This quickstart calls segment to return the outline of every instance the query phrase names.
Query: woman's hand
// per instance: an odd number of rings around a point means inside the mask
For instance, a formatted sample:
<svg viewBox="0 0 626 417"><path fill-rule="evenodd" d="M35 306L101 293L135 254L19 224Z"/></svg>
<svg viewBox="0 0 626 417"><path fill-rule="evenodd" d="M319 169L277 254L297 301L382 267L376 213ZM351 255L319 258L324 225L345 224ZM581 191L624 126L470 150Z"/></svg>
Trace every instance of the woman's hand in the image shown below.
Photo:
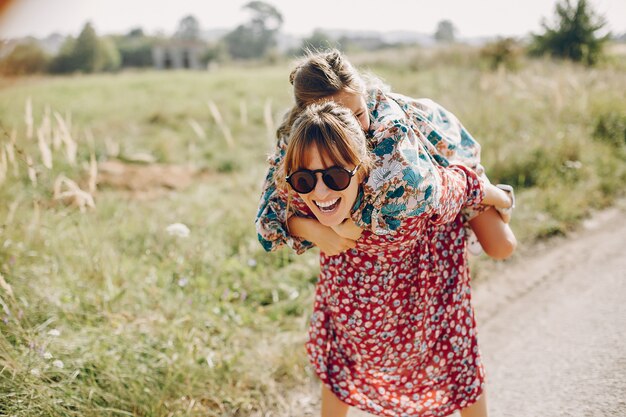
<svg viewBox="0 0 626 417"><path fill-rule="evenodd" d="M340 236L355 241L359 239L363 230L356 225L351 218L348 218L340 224L331 228Z"/></svg>
<svg viewBox="0 0 626 417"><path fill-rule="evenodd" d="M331 228L323 225L315 219L293 216L288 219L289 232L293 235L307 240L315 244L325 254L329 256L333 256L355 247L356 243L356 239L352 239L340 236Z"/></svg>

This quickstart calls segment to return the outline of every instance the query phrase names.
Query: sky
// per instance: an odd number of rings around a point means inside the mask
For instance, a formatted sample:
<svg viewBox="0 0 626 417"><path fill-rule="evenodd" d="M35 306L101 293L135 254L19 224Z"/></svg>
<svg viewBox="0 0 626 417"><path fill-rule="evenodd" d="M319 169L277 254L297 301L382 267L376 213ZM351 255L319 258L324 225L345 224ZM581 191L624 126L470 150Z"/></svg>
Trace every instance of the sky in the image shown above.
<svg viewBox="0 0 626 417"><path fill-rule="evenodd" d="M540 31L542 18L552 21L556 0L352 0L265 0L280 11L284 19L282 31L289 34L304 36L310 35L315 28L388 31L407 30L433 34L438 22L445 19L451 20L457 29L457 35L461 37L504 36L521 36ZM140 27L148 34L161 33L172 34L182 18L191 14L197 18L203 30L233 28L249 19L250 14L241 9L250 0L0 0L0 38L15 38L25 36L44 37L52 33L76 36L87 21L91 22L99 35L127 33L132 28ZM609 30L620 35L626 32L626 0L590 0L592 7L607 19Z"/></svg>

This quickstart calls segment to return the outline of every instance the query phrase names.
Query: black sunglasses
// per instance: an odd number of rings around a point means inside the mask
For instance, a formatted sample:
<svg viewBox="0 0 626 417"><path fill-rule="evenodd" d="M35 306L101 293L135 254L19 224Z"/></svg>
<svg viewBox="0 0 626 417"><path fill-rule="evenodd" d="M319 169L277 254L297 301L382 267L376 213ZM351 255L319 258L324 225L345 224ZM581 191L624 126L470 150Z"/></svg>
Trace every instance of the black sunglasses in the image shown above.
<svg viewBox="0 0 626 417"><path fill-rule="evenodd" d="M351 179L356 173L361 164L360 162L351 172L339 166L335 166L325 169L314 170L300 169L287 176L286 180L296 193L305 194L310 193L315 188L317 181L317 173L322 173L322 179L328 188L335 191L341 191L345 189L349 186Z"/></svg>

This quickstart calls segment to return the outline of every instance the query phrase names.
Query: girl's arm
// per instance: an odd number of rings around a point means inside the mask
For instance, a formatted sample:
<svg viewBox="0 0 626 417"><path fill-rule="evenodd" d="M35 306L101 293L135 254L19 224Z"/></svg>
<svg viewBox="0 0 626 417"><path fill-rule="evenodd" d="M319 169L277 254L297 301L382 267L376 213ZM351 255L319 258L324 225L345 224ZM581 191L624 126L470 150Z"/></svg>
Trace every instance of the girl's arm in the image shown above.
<svg viewBox="0 0 626 417"><path fill-rule="evenodd" d="M300 254L314 246L311 241L290 235L287 225L287 205L286 200L277 187L274 180L274 173L284 154L278 147L276 153L268 159L269 165L268 171L264 181L259 206L255 220L255 226L257 233L258 240L266 251L274 251L286 245L293 249L296 253Z"/></svg>

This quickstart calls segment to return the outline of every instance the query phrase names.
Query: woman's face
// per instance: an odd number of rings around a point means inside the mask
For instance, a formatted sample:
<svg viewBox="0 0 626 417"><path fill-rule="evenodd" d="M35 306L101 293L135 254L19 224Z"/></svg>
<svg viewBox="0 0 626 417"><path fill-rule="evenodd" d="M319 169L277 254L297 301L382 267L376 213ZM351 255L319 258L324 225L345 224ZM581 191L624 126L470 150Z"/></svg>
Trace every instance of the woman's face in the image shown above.
<svg viewBox="0 0 626 417"><path fill-rule="evenodd" d="M351 110L359 122L364 132L368 132L370 125L370 121L368 109L363 95L344 90L343 90L338 93L332 95L327 98Z"/></svg>
<svg viewBox="0 0 626 417"><path fill-rule="evenodd" d="M316 173L317 181L314 189L308 194L298 194L311 210L318 220L323 225L331 227L341 224L345 219L349 217L358 193L360 173L359 172L351 178L350 183L347 188L341 191L336 191L329 188L322 179L322 173ZM306 165L300 168L312 170L325 169L335 165L330 159L325 159L320 154L316 146L312 146L309 152L309 157ZM349 166L342 166L347 170L351 171L355 168L354 164Z"/></svg>

